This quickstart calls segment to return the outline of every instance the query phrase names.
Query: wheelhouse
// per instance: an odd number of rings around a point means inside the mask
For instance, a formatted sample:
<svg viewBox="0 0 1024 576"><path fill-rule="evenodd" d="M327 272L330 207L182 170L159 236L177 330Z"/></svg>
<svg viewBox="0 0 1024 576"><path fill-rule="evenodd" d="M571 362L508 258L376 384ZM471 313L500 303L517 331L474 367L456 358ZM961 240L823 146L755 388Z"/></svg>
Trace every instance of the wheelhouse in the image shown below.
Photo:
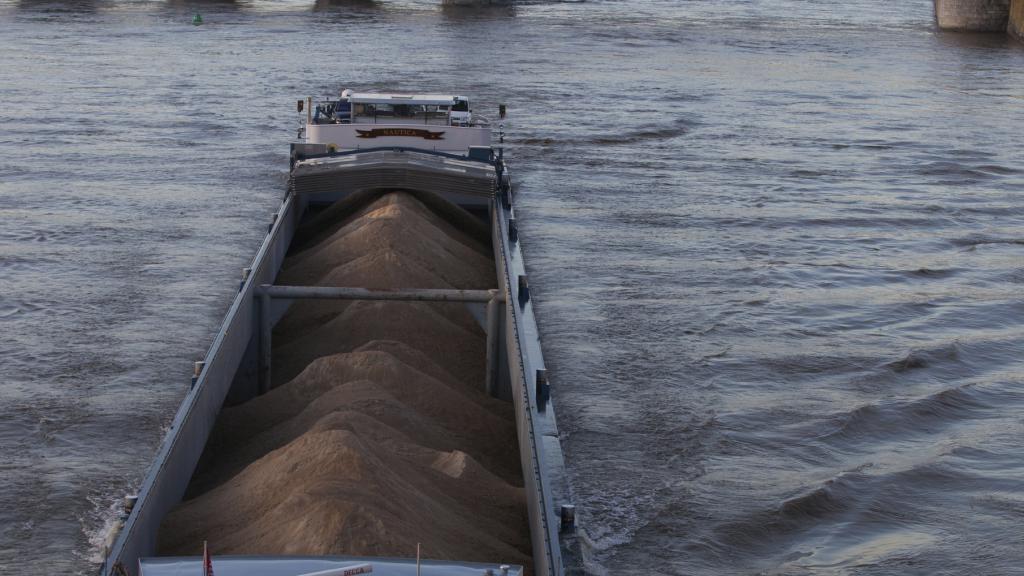
<svg viewBox="0 0 1024 576"><path fill-rule="evenodd" d="M306 144L320 148L321 153L385 147L403 147L466 155L472 147L489 147L491 143L491 128L486 118L474 115L468 98L455 95L419 94L355 93L345 89L337 99L308 99L299 102L299 112L305 111L305 123L299 133L299 139L304 139Z"/></svg>
<svg viewBox="0 0 1024 576"><path fill-rule="evenodd" d="M417 124L441 126L470 126L474 125L469 99L462 96L432 95L415 95L352 93L346 90L337 100L325 100L318 102L313 110L312 124Z"/></svg>

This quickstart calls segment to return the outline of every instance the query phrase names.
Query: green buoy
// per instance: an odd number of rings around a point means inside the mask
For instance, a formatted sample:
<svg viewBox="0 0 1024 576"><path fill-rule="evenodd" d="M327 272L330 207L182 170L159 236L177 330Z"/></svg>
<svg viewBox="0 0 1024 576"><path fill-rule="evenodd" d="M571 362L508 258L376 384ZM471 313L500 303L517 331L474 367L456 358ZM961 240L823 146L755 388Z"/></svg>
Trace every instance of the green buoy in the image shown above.
<svg viewBox="0 0 1024 576"><path fill-rule="evenodd" d="M198 13L196 13L193 18L192 23L197 26L202 24L203 22L202 16Z"/></svg>

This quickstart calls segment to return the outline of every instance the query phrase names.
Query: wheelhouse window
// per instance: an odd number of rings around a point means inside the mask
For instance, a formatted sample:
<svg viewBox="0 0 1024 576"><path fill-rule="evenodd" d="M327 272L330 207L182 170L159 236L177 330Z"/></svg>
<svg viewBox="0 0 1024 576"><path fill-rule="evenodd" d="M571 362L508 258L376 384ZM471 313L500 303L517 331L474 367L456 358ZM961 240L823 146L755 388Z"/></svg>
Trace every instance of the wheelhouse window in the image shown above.
<svg viewBox="0 0 1024 576"><path fill-rule="evenodd" d="M391 123L395 122L404 123L419 123L435 125L444 125L448 123L449 111L450 106L429 104L414 104L354 103L353 108L353 123Z"/></svg>
<svg viewBox="0 0 1024 576"><path fill-rule="evenodd" d="M354 94L345 96L337 100L325 100L316 104L310 121L315 124L345 124L349 123L370 124L378 123L391 124L414 124L462 126L471 125L469 101L465 98L430 95L420 97L370 94Z"/></svg>

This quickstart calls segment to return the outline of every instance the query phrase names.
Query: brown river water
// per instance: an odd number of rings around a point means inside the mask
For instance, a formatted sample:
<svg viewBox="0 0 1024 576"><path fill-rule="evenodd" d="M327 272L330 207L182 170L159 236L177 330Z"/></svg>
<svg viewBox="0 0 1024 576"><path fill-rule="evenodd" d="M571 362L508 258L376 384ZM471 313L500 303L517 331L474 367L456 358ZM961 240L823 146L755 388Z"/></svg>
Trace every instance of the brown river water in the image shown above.
<svg viewBox="0 0 1024 576"><path fill-rule="evenodd" d="M509 107L507 150L518 186L520 226L591 572L598 574L1024 574L1024 46L1001 35L953 35L934 30L931 1L678 0L521 3L509 8L466 10L427 1L248 0L242 1L1 0L0 13L0 572L91 573L120 496L137 488L189 382L192 361L203 357L283 192L296 98L346 88L451 91L475 97L477 112Z"/></svg>

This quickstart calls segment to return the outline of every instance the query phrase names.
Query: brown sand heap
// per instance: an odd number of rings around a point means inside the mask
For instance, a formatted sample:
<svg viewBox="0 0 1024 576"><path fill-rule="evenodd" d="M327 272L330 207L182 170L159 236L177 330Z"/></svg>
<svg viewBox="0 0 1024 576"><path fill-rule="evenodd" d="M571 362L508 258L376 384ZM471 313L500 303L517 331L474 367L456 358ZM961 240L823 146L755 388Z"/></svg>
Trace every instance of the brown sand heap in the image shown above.
<svg viewBox="0 0 1024 576"><path fill-rule="evenodd" d="M304 301L294 304L274 330L274 390L222 412L184 501L163 520L159 545L162 554L195 554L205 539L215 554L326 554L410 557L422 542L424 557L529 564L531 550L511 406L484 394L485 333L462 305L445 303ZM338 203L301 228L277 284L396 288L441 288L486 289L495 287L495 275L486 229L471 216L433 196L394 192L365 195Z"/></svg>

